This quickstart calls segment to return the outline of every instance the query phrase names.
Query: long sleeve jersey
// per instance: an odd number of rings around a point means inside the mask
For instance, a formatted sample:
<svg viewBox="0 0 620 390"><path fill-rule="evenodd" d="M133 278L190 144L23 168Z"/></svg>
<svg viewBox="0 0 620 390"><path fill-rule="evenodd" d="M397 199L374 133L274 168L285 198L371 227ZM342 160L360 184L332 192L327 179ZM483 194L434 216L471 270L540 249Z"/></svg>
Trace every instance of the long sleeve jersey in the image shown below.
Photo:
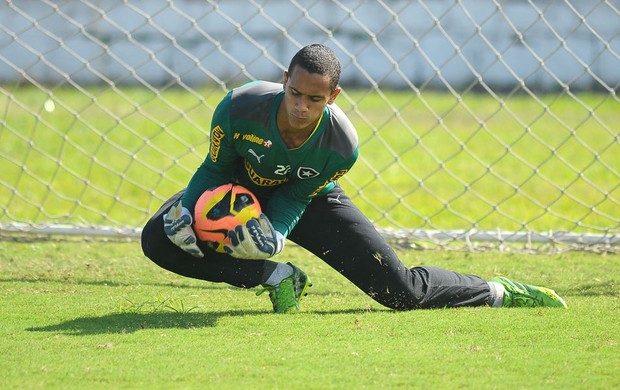
<svg viewBox="0 0 620 390"><path fill-rule="evenodd" d="M278 109L285 93L282 84L263 81L255 81L230 91L216 108L211 125L209 154L194 174L182 198L182 204L192 211L198 199L206 189L229 183L238 183L253 192L260 200L263 211L269 218L275 229L286 237L296 224L313 197L324 195L332 189L336 180L341 177L353 166L359 154L357 133L353 125L341 109L335 104L327 105L314 131L303 145L290 150L281 138L276 119Z"/></svg>

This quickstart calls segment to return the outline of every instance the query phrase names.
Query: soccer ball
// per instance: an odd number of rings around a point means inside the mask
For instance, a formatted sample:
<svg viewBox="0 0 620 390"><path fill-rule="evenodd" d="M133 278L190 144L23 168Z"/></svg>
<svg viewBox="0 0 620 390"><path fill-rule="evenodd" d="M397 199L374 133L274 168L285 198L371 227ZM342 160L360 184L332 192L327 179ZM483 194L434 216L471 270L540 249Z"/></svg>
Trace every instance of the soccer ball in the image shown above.
<svg viewBox="0 0 620 390"><path fill-rule="evenodd" d="M225 253L224 245L230 244L230 240L227 236L228 231L234 230L236 226L243 224L253 218L258 218L261 213L261 207L256 197L247 189L240 185L234 184L226 184L218 187L206 190L197 201L194 212L194 230L198 239L206 244L217 252Z"/></svg>

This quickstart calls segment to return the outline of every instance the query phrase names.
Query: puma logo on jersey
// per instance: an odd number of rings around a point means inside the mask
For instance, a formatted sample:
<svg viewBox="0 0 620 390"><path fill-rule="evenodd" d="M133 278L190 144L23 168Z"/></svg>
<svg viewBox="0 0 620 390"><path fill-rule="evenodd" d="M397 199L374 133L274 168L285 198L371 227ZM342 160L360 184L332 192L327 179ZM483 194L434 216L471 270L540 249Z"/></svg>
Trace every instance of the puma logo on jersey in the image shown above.
<svg viewBox="0 0 620 390"><path fill-rule="evenodd" d="M254 156L257 160L260 165L261 162L261 158L265 157L264 156L264 154L259 156L254 150L250 148L249 150L248 148L248 152Z"/></svg>

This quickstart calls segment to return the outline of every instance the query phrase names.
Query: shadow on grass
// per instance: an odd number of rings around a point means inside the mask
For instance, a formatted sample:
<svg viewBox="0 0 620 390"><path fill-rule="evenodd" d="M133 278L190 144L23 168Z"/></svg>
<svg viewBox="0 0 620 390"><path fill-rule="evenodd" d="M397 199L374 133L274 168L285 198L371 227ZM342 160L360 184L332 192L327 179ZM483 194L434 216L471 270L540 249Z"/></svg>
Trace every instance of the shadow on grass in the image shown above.
<svg viewBox="0 0 620 390"><path fill-rule="evenodd" d="M120 313L89 317L82 317L64 321L58 324L28 328L24 330L32 332L50 332L76 336L84 336L102 334L127 334L150 329L188 329L215 327L220 317L229 317L260 316L270 315L275 316L286 316L264 311L231 310L227 311L206 313L191 312ZM371 312L364 309L343 309L341 310L319 311L286 315L313 314L323 315L346 314L367 314Z"/></svg>
<svg viewBox="0 0 620 390"><path fill-rule="evenodd" d="M188 312L190 313L172 312L140 313L121 313L92 317L82 317L62 322L58 324L39 327L26 328L25 331L38 332L53 332L77 336L103 334L125 334L148 329L183 329L204 328L216 326L219 318L224 317L263 315L269 314L264 311L233 310L229 311L208 313Z"/></svg>

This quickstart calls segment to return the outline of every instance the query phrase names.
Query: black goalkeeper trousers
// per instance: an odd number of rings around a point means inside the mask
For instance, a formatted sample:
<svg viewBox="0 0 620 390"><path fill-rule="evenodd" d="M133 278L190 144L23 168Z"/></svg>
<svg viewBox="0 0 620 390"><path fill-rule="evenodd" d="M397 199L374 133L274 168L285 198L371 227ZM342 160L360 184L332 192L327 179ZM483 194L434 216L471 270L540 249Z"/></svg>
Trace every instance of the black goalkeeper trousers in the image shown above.
<svg viewBox="0 0 620 390"><path fill-rule="evenodd" d="M436 267L421 266L409 269L399 259L395 252L338 185L330 194L313 199L288 238L324 261L372 298L386 307L398 310L489 305L490 291L488 284L478 276L462 274ZM204 245L199 244L206 257L200 258L193 257L175 245L166 237L163 227L163 216L181 196L182 191L170 198L147 223L142 232L142 249L147 257L163 268L183 276L214 282L224 282L237 287L250 288L264 282L263 271L269 260L249 260L237 259L225 254L214 252ZM286 249L278 258L286 256Z"/></svg>

